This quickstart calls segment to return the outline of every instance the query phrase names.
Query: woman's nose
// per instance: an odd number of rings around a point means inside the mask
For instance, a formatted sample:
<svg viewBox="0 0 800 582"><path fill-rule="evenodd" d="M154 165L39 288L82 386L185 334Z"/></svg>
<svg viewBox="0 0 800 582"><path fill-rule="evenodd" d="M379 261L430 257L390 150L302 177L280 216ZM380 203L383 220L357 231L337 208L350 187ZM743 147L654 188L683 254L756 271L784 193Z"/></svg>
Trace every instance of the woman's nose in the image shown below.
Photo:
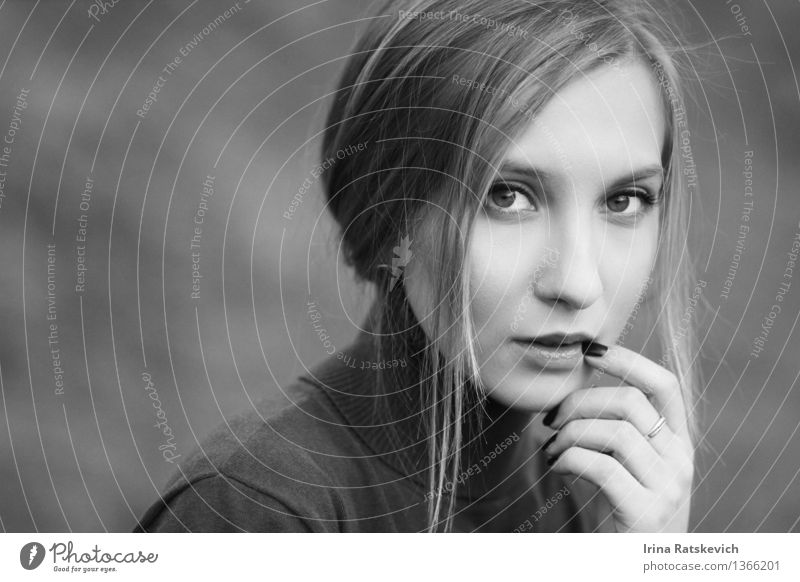
<svg viewBox="0 0 800 582"><path fill-rule="evenodd" d="M584 230L582 234L577 228L578 232L565 233L557 245L552 245L547 248L544 260L537 270L534 287L534 294L541 301L555 305L562 304L573 309L586 309L601 297L603 290L599 267L600 245L594 243Z"/></svg>

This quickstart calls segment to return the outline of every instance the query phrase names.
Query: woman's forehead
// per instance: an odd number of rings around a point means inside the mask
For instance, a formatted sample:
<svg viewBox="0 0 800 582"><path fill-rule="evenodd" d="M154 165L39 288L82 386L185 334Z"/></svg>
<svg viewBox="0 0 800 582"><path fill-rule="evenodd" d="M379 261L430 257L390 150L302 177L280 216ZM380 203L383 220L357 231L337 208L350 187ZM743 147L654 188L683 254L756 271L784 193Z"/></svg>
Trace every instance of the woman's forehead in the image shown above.
<svg viewBox="0 0 800 582"><path fill-rule="evenodd" d="M561 89L533 118L526 129L508 148L504 161L517 166L536 166L542 175L553 177L565 174L574 175L575 170L600 171L605 174L630 173L642 168L660 164L666 126L664 107L659 88L652 73L644 63L634 62L617 67L605 66L587 75L578 77Z"/></svg>

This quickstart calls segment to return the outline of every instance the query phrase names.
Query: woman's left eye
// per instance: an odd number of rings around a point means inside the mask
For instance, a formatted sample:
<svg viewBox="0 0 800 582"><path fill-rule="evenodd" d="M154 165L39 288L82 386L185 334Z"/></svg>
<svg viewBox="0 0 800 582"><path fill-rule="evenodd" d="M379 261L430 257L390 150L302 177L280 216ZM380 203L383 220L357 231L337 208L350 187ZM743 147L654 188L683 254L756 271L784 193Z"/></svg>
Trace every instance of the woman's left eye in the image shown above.
<svg viewBox="0 0 800 582"><path fill-rule="evenodd" d="M624 191L611 196L606 199L606 206L612 213L625 216L634 216L640 214L645 210L647 206L652 206L654 203L654 197L645 191L635 190Z"/></svg>

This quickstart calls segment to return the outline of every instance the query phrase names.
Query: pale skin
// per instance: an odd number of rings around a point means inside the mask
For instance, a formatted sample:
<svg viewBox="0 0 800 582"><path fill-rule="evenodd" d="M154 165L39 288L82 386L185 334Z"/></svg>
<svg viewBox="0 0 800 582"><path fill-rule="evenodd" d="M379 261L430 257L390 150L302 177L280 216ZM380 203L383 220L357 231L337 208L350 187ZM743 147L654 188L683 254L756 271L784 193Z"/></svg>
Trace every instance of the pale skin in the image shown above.
<svg viewBox="0 0 800 582"><path fill-rule="evenodd" d="M610 346L608 352L601 357L585 357L586 363L622 379L630 384L617 387L593 387L574 392L562 401L551 427L558 430L558 436L545 451L555 459L551 470L577 475L600 487L612 507L617 531L664 532L684 532L688 530L690 497L693 475L693 454L677 378L669 371L634 351L618 346ZM645 436L658 419L660 412L668 422L652 439Z"/></svg>
<svg viewBox="0 0 800 582"><path fill-rule="evenodd" d="M470 234L468 255L471 305L481 377L489 398L514 412L498 416L492 428L498 435L513 431L536 414L558 409L550 428L558 431L545 450L555 472L579 477L596 485L611 508L616 531L687 532L693 471L693 454L679 382L670 371L632 350L614 344L623 329L645 283L651 275L658 247L662 181L661 152L666 125L659 89L647 64L629 61L617 67L603 67L573 81L559 91L509 147L495 182ZM610 348L602 357L585 356L570 370L539 366L523 355L514 337L556 333L584 333ZM405 270L406 295L424 328L431 310L430 282L433 274L422 250ZM623 382L621 386L592 386L597 369ZM652 439L646 436L663 414L667 423Z"/></svg>

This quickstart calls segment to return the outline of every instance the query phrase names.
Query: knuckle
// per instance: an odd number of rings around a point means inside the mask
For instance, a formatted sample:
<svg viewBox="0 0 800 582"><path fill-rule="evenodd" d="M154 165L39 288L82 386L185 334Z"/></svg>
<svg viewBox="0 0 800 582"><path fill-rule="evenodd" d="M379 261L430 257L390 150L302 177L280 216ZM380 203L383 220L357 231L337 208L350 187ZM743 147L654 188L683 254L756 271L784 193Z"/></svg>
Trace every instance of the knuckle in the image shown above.
<svg viewBox="0 0 800 582"><path fill-rule="evenodd" d="M663 497L669 508L673 508L679 505L682 498L681 491L678 487L674 486L669 486L666 490L663 495Z"/></svg>
<svg viewBox="0 0 800 582"><path fill-rule="evenodd" d="M588 433L593 430L596 425L596 419L580 418L571 421L564 426L568 433L571 442L579 442Z"/></svg>
<svg viewBox="0 0 800 582"><path fill-rule="evenodd" d="M578 421L570 421L561 428L560 433L560 439L563 439L563 442L570 443L574 443L578 438L581 431L581 423Z"/></svg>
<svg viewBox="0 0 800 582"><path fill-rule="evenodd" d="M621 466L619 462L611 456L607 455L600 455L597 459L596 465L600 478L604 484L615 478L619 467Z"/></svg>
<svg viewBox="0 0 800 582"><path fill-rule="evenodd" d="M669 370L665 370L663 382L667 388L671 391L680 391L680 382L676 375Z"/></svg>
<svg viewBox="0 0 800 582"><path fill-rule="evenodd" d="M667 454L667 458L677 477L690 483L693 479L695 470L695 461L693 451L685 446L676 435L673 435L673 441L669 444L673 445Z"/></svg>
<svg viewBox="0 0 800 582"><path fill-rule="evenodd" d="M628 443L632 443L637 441L641 435L641 434L633 424L627 421L622 423L619 430L618 435Z"/></svg>
<svg viewBox="0 0 800 582"><path fill-rule="evenodd" d="M575 461L575 457L578 452L575 447L567 447L559 456L559 460L562 464L567 465L571 465Z"/></svg>
<svg viewBox="0 0 800 582"><path fill-rule="evenodd" d="M672 516L672 512L668 508L664 506L659 504L653 511L653 517L655 524L656 530L660 530L668 525Z"/></svg>
<svg viewBox="0 0 800 582"><path fill-rule="evenodd" d="M682 489L690 489L693 482L694 474L694 464L689 460L685 460L680 466L677 472L677 480Z"/></svg>
<svg viewBox="0 0 800 582"><path fill-rule="evenodd" d="M622 391L621 399L623 406L627 409L636 408L640 406L646 398L640 389L632 388L627 388Z"/></svg>

